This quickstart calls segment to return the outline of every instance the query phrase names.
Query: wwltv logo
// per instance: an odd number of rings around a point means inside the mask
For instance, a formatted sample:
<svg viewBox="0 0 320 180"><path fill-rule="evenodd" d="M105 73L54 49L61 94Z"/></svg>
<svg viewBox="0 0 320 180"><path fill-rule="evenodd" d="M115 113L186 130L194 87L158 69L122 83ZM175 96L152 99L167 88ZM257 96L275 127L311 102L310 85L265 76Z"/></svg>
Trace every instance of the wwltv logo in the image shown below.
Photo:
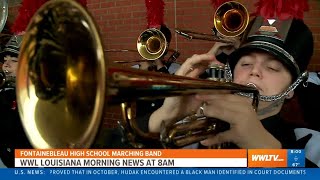
<svg viewBox="0 0 320 180"><path fill-rule="evenodd" d="M251 149L253 150L248 150L248 167L288 167L287 164L287 150L283 149Z"/></svg>

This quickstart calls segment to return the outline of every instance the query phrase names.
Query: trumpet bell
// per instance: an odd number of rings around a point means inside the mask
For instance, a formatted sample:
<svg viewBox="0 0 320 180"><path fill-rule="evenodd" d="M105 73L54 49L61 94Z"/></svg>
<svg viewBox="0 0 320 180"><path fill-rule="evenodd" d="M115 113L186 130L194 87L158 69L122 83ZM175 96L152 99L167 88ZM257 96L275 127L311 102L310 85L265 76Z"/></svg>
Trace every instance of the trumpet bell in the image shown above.
<svg viewBox="0 0 320 180"><path fill-rule="evenodd" d="M219 34L228 38L233 37L240 36L246 29L248 25L250 19L249 14L245 6L238 2L234 1L229 1L219 6L213 16L214 22L214 27L219 33ZM188 30L175 29L176 33L185 37L188 39L196 39L227 43L232 45L236 42L225 38L222 38L214 33L214 35L210 34L200 33Z"/></svg>
<svg viewBox="0 0 320 180"><path fill-rule="evenodd" d="M221 34L228 37L232 37L237 36L243 33L248 25L249 21L249 14L245 6L238 2L232 1L223 4L219 7L217 9L214 15L214 25L217 31Z"/></svg>
<svg viewBox="0 0 320 180"><path fill-rule="evenodd" d="M165 36L160 30L153 28L143 31L139 36L137 42L137 48L139 53L144 59L151 60L155 60L161 57L166 51L168 47L167 42Z"/></svg>
<svg viewBox="0 0 320 180"><path fill-rule="evenodd" d="M18 69L17 70L17 102L22 123L27 134L31 144L36 148L79 148L90 147L94 139L100 125L104 102L105 82L105 66L104 55L101 41L96 26L91 18L81 5L74 1L56 0L58 1L49 1L37 11L37 12L32 18L28 26L20 49Z"/></svg>

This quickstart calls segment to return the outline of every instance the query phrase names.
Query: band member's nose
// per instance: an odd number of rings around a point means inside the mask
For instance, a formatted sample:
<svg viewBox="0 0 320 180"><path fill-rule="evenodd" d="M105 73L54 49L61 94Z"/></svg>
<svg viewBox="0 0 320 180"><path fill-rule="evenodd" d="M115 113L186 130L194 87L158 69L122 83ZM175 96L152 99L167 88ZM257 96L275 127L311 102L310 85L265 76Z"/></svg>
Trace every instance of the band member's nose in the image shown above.
<svg viewBox="0 0 320 180"><path fill-rule="evenodd" d="M250 75L253 76L259 77L260 79L261 75L261 70L259 66L257 65L253 65L251 71Z"/></svg>

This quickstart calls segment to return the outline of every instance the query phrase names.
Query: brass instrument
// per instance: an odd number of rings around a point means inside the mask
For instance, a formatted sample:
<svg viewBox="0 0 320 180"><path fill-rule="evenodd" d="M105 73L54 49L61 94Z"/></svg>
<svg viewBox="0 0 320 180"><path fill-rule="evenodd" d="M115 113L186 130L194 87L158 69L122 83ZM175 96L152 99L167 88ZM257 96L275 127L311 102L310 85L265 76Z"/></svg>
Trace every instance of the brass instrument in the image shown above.
<svg viewBox="0 0 320 180"><path fill-rule="evenodd" d="M238 2L234 1L228 1L219 6L214 14L214 27L217 31L222 37L215 35L200 33L188 30L176 29L176 33L183 36L188 39L197 39L211 41L221 42L231 44L235 43L232 41L225 38L231 37L235 37L240 35L244 32L248 25L250 17L248 12L245 6Z"/></svg>
<svg viewBox="0 0 320 180"><path fill-rule="evenodd" d="M210 136L215 135L220 132L227 131L231 126L227 123L215 118L207 117L196 112L186 117L179 121L170 123L169 125L162 124L160 134L161 140L166 143L162 143L164 147L184 147L191 144L193 142L199 142L210 137ZM223 65L211 64L208 68L205 73L207 77L202 77L208 80L219 82L230 82L231 78L229 73L231 73L230 69L228 65ZM232 147L230 142L218 144L207 148L217 149L228 148ZM200 108L200 113L203 109L204 104Z"/></svg>
<svg viewBox="0 0 320 180"><path fill-rule="evenodd" d="M149 61L150 60L144 59L141 59L137 60L129 60L131 61L123 60L114 61L112 62L122 64L133 63L137 63ZM104 50L104 52L137 52L137 50L127 49L108 49Z"/></svg>
<svg viewBox="0 0 320 180"><path fill-rule="evenodd" d="M145 59L151 60L155 60L162 56L167 50L168 46L168 44L165 35L159 30L155 28L151 28L144 31L139 35L137 42L137 48L140 55Z"/></svg>
<svg viewBox="0 0 320 180"><path fill-rule="evenodd" d="M142 147L140 143L136 143L138 138L142 138L166 142L161 140L159 133L145 133L139 129L132 113L131 103L138 99L150 99L195 94L201 92L208 92L217 91L223 93L245 92L254 94L253 104L256 108L258 101L258 92L255 88L224 82L197 79L145 71L122 67L104 60L104 51L98 30L95 23L89 13L75 1L63 0L48 1L35 14L27 27L20 51L17 75L17 102L22 124L30 142L34 148L89 148L93 146L102 130L102 113L112 105L121 105L123 112L123 120L121 124L125 130L127 139L137 148ZM209 128L205 122L201 129Z"/></svg>
<svg viewBox="0 0 320 180"><path fill-rule="evenodd" d="M4 72L2 71L0 71L0 88L1 88L5 85L6 81L6 77Z"/></svg>
<svg viewBox="0 0 320 180"><path fill-rule="evenodd" d="M138 52L139 54L143 59L138 60L124 61L115 61L113 62L122 64L127 63L136 63L150 61L158 59L162 57L167 52L172 52L171 59L170 61L174 61L178 58L180 54L178 51L171 49L168 48L169 44L164 34L159 30L155 28L145 29L138 37L137 42L137 50L127 49L108 49L104 51L107 52ZM165 60L161 60L165 63L167 63Z"/></svg>
<svg viewBox="0 0 320 180"><path fill-rule="evenodd" d="M104 50L104 52L138 52L136 50L128 49L106 49L108 50Z"/></svg>
<svg viewBox="0 0 320 180"><path fill-rule="evenodd" d="M4 88L15 87L15 83L16 79L15 76L8 76L6 75L6 71L0 71L0 89Z"/></svg>
<svg viewBox="0 0 320 180"><path fill-rule="evenodd" d="M175 50L169 49L167 50L173 53L171 55L168 59L169 60L163 60L164 63L171 63L175 62L180 55L180 52ZM151 61L152 60L146 59L140 59L138 60L133 60L127 61L129 60L124 60L112 61L115 63L124 64L131 63L135 63ZM103 51L107 52L137 52L137 50L125 49L108 49Z"/></svg>

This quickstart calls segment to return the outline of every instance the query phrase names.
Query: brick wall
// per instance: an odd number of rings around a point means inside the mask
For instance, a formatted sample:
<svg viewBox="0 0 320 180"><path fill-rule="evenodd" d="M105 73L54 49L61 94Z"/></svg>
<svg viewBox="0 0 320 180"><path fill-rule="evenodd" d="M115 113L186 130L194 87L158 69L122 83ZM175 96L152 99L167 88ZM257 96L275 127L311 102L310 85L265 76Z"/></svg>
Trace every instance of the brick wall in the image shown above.
<svg viewBox="0 0 320 180"><path fill-rule="evenodd" d="M100 30L105 49L136 49L136 42L139 35L142 31L146 29L147 24L145 2L144 0L88 0L88 8L95 20ZM180 28L192 30L208 34L213 26L213 9L209 0L165 0L165 15L164 20L166 25L170 28L173 33L172 42L171 40L170 48L178 50L182 53L178 61L183 61L194 54L200 54L205 52L212 47L213 42L198 40L189 41L174 33L174 28ZM309 0L310 8L309 12L305 13L305 21L310 27L314 34L315 44L315 51L309 69L311 71L320 71L320 0ZM121 118L119 107L111 107L105 115L105 120L106 126L111 127L115 126L115 122ZM125 60L133 60L139 58L138 53L110 53L106 55L106 61ZM10 23L18 9L17 3L21 0L11 1L9 12L10 16ZM251 11L256 0L239 0Z"/></svg>
<svg viewBox="0 0 320 180"><path fill-rule="evenodd" d="M311 29L313 33L315 42L314 54L311 61L310 65L308 69L311 71L320 71L320 17L320 1L318 0L309 0L310 10L309 12L305 13L305 22Z"/></svg>

